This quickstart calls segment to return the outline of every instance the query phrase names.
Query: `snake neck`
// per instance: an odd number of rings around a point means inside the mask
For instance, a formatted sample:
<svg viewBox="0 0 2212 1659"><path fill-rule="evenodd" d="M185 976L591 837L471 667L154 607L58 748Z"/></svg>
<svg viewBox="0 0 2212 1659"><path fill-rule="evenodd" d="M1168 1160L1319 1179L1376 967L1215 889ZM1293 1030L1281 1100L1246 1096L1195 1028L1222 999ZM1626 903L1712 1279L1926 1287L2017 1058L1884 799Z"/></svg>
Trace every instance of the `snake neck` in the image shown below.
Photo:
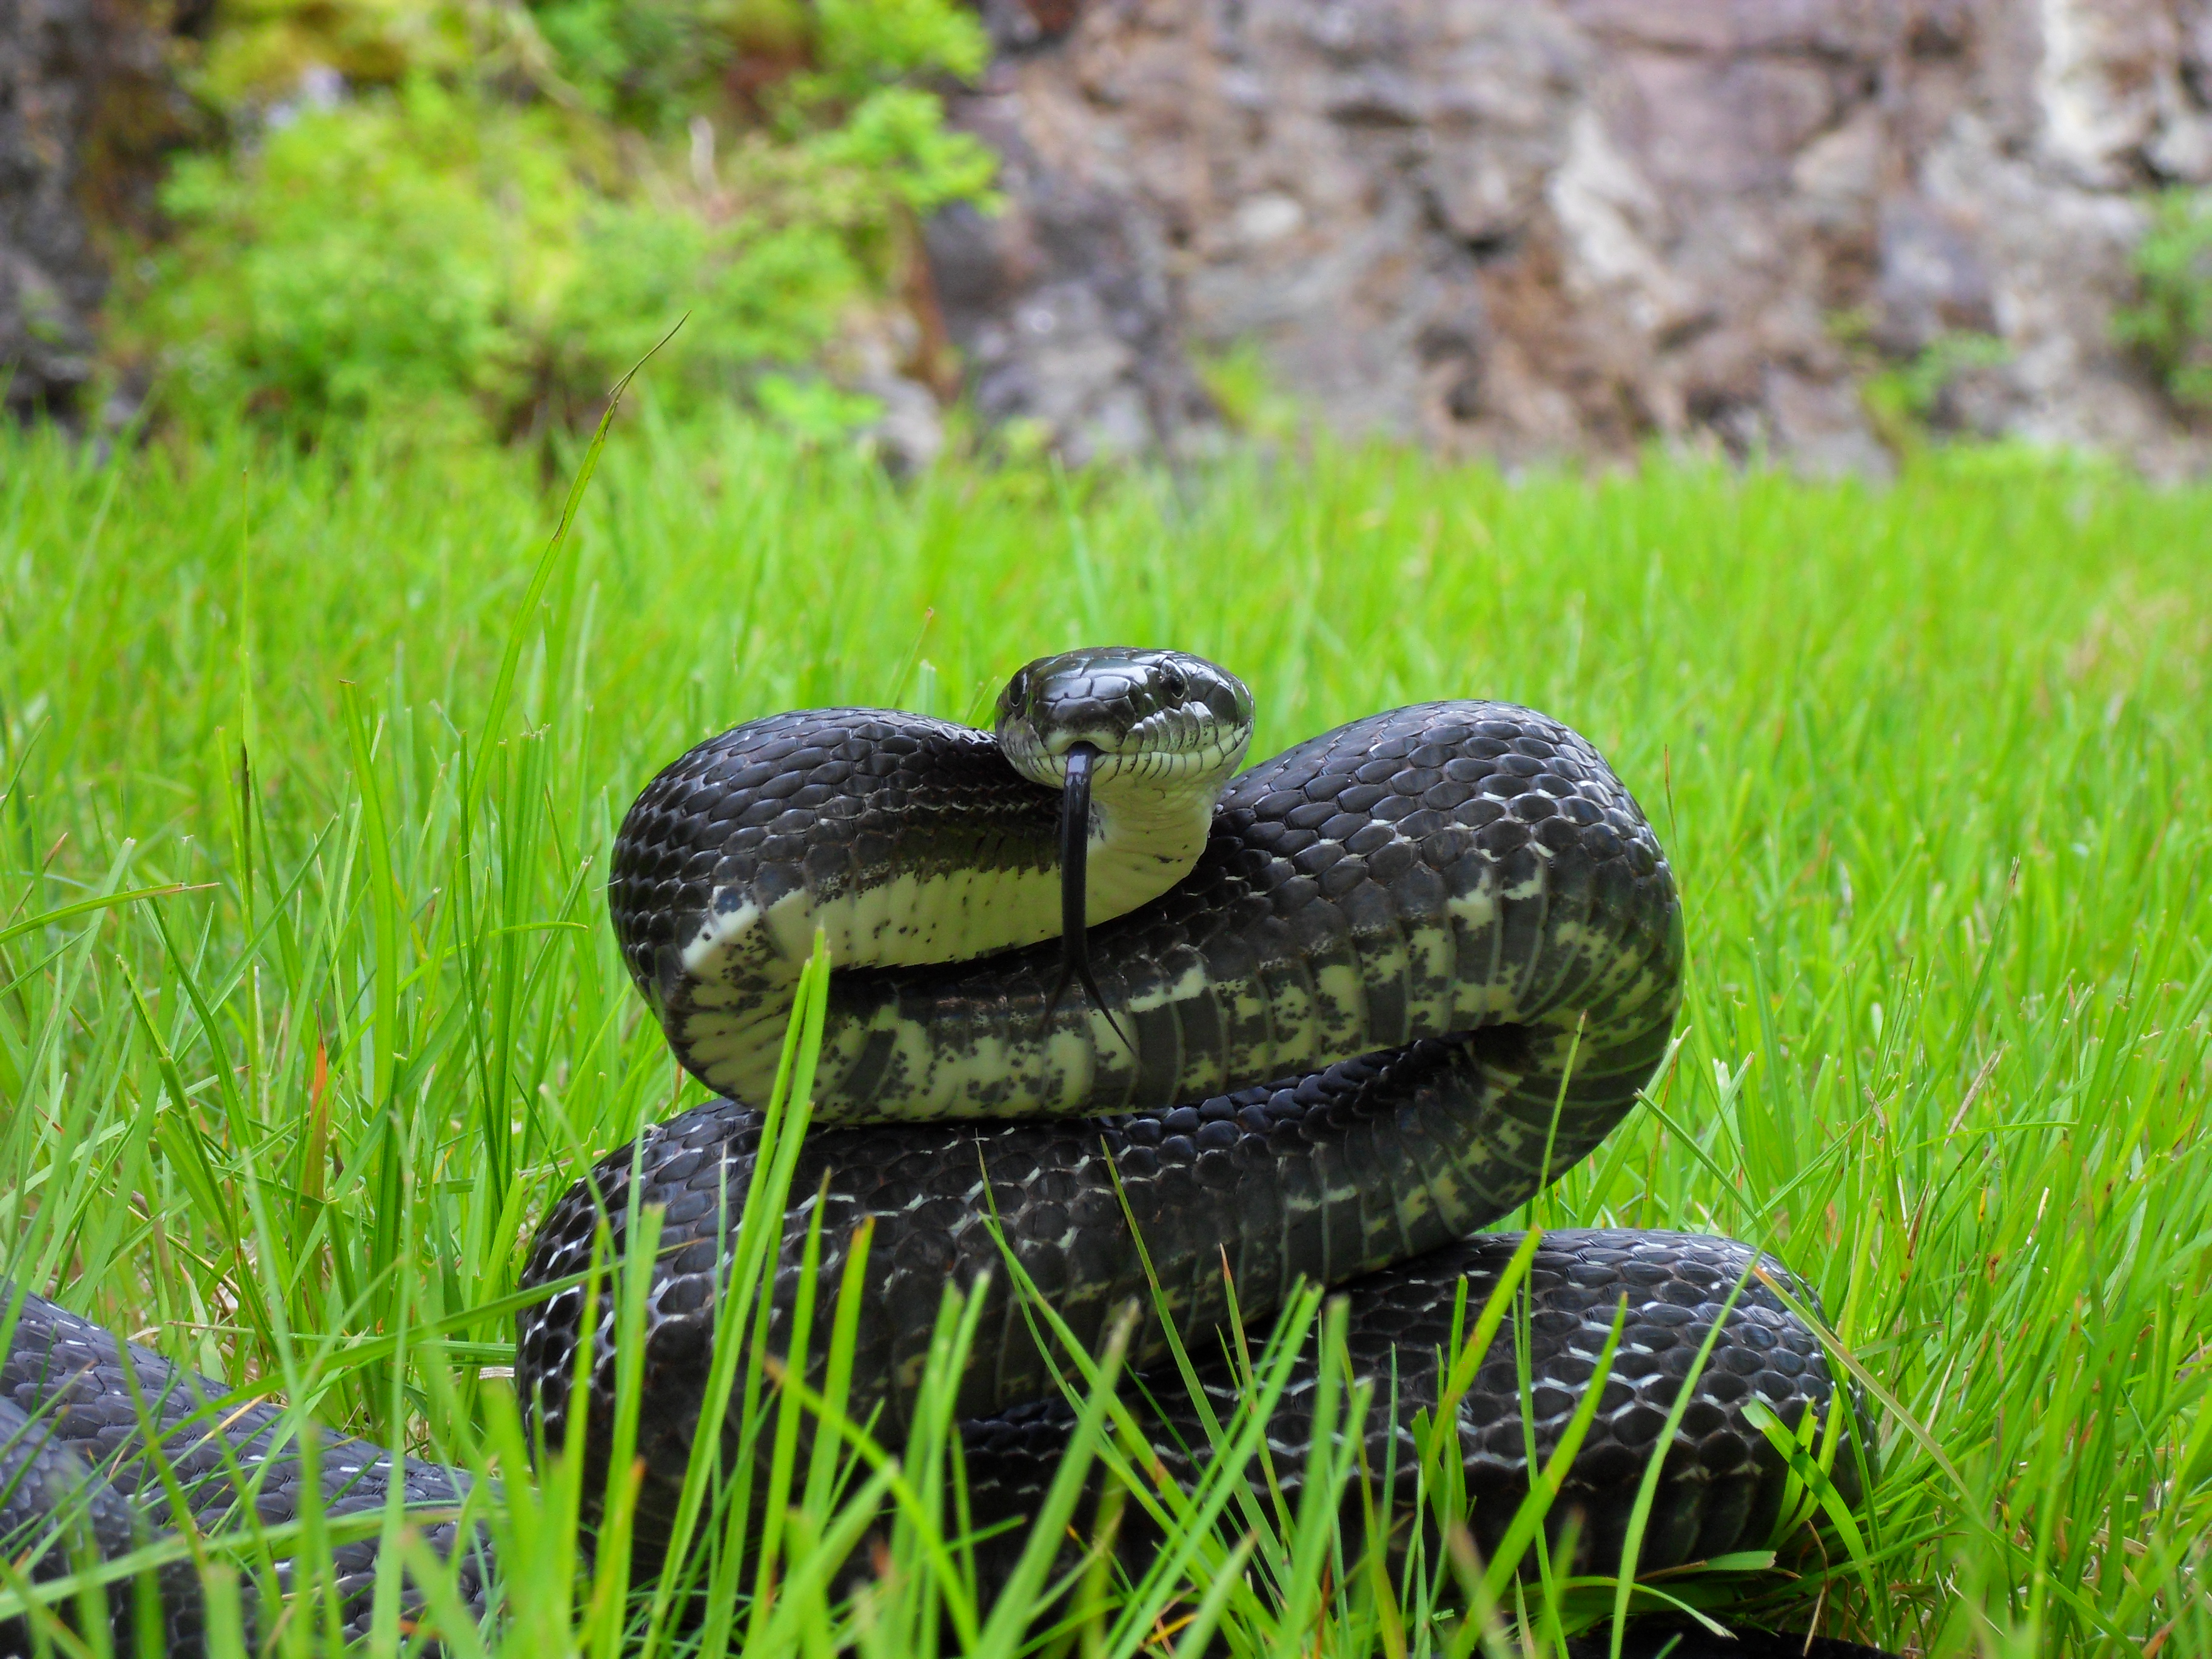
<svg viewBox="0 0 2212 1659"><path fill-rule="evenodd" d="M1164 894L1192 870L1207 844L1219 789L1109 776L1094 787L1089 826L1086 921L1094 926L1123 915ZM1056 911L1044 931L1017 942L1028 945L1059 935Z"/></svg>
<svg viewBox="0 0 2212 1659"><path fill-rule="evenodd" d="M799 971L821 934L842 982L873 971L947 967L1052 940L1061 932L1057 798L1015 773L988 733L889 711L833 709L807 715L804 748L783 735L796 717L778 717L726 733L672 768L640 798L618 841L611 900L629 963L686 1066L716 1090L743 1101L764 1102L772 1086ZM1093 793L1087 842L1086 920L1095 926L1151 902L1181 881L1206 848L1218 787L1194 787L1187 779L1109 772ZM658 855L706 804L721 852L706 868ZM698 893L698 908L664 937L647 936L671 884ZM866 1116L869 1103L831 1089L818 1103L825 1115Z"/></svg>

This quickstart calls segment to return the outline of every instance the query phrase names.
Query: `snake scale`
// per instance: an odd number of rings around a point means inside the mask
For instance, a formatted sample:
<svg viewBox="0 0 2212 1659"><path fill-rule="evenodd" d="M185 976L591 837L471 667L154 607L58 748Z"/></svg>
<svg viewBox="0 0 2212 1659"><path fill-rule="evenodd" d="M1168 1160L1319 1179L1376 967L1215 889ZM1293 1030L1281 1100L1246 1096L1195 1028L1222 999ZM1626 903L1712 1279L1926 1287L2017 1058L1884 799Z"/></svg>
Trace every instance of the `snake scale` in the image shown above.
<svg viewBox="0 0 2212 1659"><path fill-rule="evenodd" d="M763 1115L801 966L821 935L834 961L810 1131L791 1184L766 1327L769 1351L817 1381L850 1241L869 1223L849 1411L900 1443L947 1285L980 1290L984 1305L957 1398L974 1525L1033 1511L1073 1421L1007 1272L1006 1253L1085 1344L1136 1310L1129 1355L1161 1467L1188 1478L1205 1404L1225 1413L1244 1386L1221 1337L1231 1312L1260 1333L1303 1282L1342 1288L1352 1378L1376 1385L1364 1465L1410 1481L1415 1416L1436 1405L1457 1302L1479 1310L1522 1239L1484 1232L1589 1154L1626 1114L1666 1054L1681 994L1684 934L1672 872L1643 812L1591 744L1551 718L1505 702L1433 702L1354 720L1240 773L1254 719L1249 691L1227 671L1184 653L1111 647L1064 653L1024 667L1000 697L995 733L896 711L842 708L765 717L697 745L645 787L617 836L608 897L621 952L682 1063L718 1094L603 1158L544 1219L523 1281L556 1289L519 1319L516 1387L548 1445L580 1429L591 1474L604 1474L618 1372L614 1298L577 1284L603 1226L618 1255L641 1206L661 1215L640 1358L635 1567L658 1568L704 1412L719 1286L763 1136ZM1680 1402L1638 1560L1644 1571L1765 1546L1783 1512L1788 1467L1754 1422L1754 1401L1794 1427L1813 1414L1864 1439L1812 1332L1790 1309L1812 1299L1779 1263L1727 1239L1646 1230L1550 1231L1528 1262L1526 1317L1503 1330L1454 1407L1473 1539L1487 1552L1580 1401L1618 1316L1618 1348L1551 1522L1573 1518L1579 1571L1617 1565L1637 1489ZM248 1496L265 1520L289 1516L305 1475L267 1407L204 1425L224 1390L27 1295L0 1363L0 1540L28 1536L73 1504L106 1555L172 1525L179 1495L208 1528ZM341 1440L324 1449L319 1481L333 1511L455 1502L465 1476ZM1309 1342L1267 1430L1274 1468L1294 1491L1310 1439L1318 1362ZM161 1581L168 1650L198 1651L202 1615L187 1572ZM802 1252L817 1223L822 1258L809 1351L788 1353ZM149 1403L182 1486L154 1481L135 1396ZM374 1548L341 1559L359 1628ZM1170 1368L1163 1303L1190 1352L1197 1389ZM1846 1443L1833 1462L1838 1489L1855 1500L1861 1456ZM464 1588L484 1595L491 1566L477 1540ZM33 1579L68 1570L52 1548L22 1557Z"/></svg>

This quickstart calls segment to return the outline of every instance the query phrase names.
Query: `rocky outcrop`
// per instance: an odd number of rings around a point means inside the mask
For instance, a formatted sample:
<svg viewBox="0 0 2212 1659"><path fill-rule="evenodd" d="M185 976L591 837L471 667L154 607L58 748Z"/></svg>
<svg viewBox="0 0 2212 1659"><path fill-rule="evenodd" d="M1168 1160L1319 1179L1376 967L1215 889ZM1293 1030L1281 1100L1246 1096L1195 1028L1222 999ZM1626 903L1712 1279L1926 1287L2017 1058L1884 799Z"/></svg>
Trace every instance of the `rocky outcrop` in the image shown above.
<svg viewBox="0 0 2212 1659"><path fill-rule="evenodd" d="M1204 411L1189 354L1255 341L1277 378L1334 424L1513 460L1559 453L1625 455L1653 439L1790 453L1816 471L1885 465L1859 389L1864 376L1969 333L1995 336L2002 348L1962 355L1930 413L1939 424L2122 453L2160 473L2202 465L2203 447L2109 333L2153 185L2212 182L2212 0L989 0L1001 58L958 113L1007 157L1006 214L946 219L930 234L939 295L986 414L1040 420L1079 457L1176 441Z"/></svg>
<svg viewBox="0 0 2212 1659"><path fill-rule="evenodd" d="M125 223L147 210L158 155L184 118L162 62L162 31L130 0L0 0L0 370L9 410L69 413L94 369L92 320L106 288L107 270L91 226Z"/></svg>

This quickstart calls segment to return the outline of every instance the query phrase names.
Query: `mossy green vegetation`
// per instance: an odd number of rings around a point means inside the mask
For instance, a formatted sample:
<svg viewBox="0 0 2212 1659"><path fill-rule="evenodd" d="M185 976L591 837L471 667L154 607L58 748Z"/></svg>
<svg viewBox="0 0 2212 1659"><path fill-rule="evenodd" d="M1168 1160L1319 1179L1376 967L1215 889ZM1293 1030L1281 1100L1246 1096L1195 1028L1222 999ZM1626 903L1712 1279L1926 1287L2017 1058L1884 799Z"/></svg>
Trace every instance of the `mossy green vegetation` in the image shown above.
<svg viewBox="0 0 2212 1659"><path fill-rule="evenodd" d="M1232 665L1259 696L1258 754L1379 706L1454 695L1522 700L1588 732L1638 793L1675 860L1687 906L1691 974L1679 1054L1633 1118L1523 1219L1718 1230L1771 1247L1814 1282L1878 1421L1882 1478L1857 1531L1638 1589L1938 1656L2212 1651L2203 1557L2212 1534L2212 1142L2203 1132L2212 1053L2206 661L2212 659L2212 496L2059 465L1924 459L1887 489L1654 463L1633 477L1501 477L1376 448L1236 460L1179 477L946 465L897 487L866 465L728 418L676 425L649 404L625 413L571 536L545 556L557 509L530 459L498 448L335 441L307 453L238 434L98 461L47 433L0 447L0 1262L14 1279L239 1385L278 1390L305 1414L488 1472L512 1622L477 1633L433 1603L453 1652L1084 1653L1383 1653L1545 1652L1612 1604L1607 1587L1509 1586L1491 1626L1461 1621L1484 1577L1464 1562L1418 1559L1396 1575L1343 1559L1327 1508L1277 1516L1212 1490L1176 1499L1177 1548L1133 1585L1098 1565L1055 1599L977 1602L964 1583L941 1395L907 1445L784 1460L768 1567L703 1511L715 1613L703 1632L577 1547L575 1468L529 1476L506 1389L511 1292L533 1222L592 1158L693 1097L616 961L599 896L612 826L644 780L697 737L763 711L849 701L977 719L1014 666L1084 641L1172 643ZM774 1378L738 1367L731 1387L771 1437L785 1405ZM1123 1455L1102 1395L1081 1456ZM212 1552L218 1585L261 1560L252 1540ZM289 1623L276 1650L315 1651L313 1616ZM840 1567L856 1551L875 1581L857 1600Z"/></svg>
<svg viewBox="0 0 2212 1659"><path fill-rule="evenodd" d="M891 294L918 256L920 218L951 201L988 202L995 161L977 139L946 127L937 85L980 70L987 44L979 22L948 0L659 0L640 5L562 0L487 8L450 0L272 2L221 11L185 74L221 142L177 160L161 196L167 234L125 263L109 329L109 354L146 380L157 414L192 426L240 410L296 434L388 410L456 439L589 426L605 385L686 318L657 369L665 397L743 400L769 375L839 365L840 331L890 333ZM762 401L773 410L792 403L787 380Z"/></svg>
<svg viewBox="0 0 2212 1659"><path fill-rule="evenodd" d="M2178 406L2202 412L2212 409L2212 192L2178 186L2160 192L2152 202L2152 220L2134 252L2133 263L2139 286L2137 302L2114 313L2114 336L2142 353Z"/></svg>

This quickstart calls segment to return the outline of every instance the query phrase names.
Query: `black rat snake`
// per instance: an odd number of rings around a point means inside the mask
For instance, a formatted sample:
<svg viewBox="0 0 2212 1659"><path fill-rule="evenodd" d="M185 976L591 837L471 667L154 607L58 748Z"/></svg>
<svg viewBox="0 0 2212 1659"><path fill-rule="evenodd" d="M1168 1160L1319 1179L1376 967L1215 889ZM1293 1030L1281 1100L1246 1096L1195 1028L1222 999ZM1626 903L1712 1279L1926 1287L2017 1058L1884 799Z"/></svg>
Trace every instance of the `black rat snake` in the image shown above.
<svg viewBox="0 0 2212 1659"><path fill-rule="evenodd" d="M718 1288L760 1141L767 1097L800 969L822 935L837 967L767 1326L770 1352L787 1350L799 1259L815 1220L823 1254L810 1350L791 1366L817 1379L848 1243L869 1221L850 1410L899 1444L945 1287L992 1276L958 1402L974 1524L1026 1514L1048 1480L1070 1418L1006 1271L1006 1251L1086 1344L1136 1306L1135 1366L1167 1357L1155 1300L1171 1308L1205 1395L1227 1409L1243 1385L1219 1340L1230 1296L1261 1330L1302 1280L1345 1287L1352 1374L1378 1385L1365 1468L1409 1472L1415 1414L1435 1403L1457 1296L1478 1310L1521 1240L1480 1232L1583 1158L1626 1114L1665 1054L1680 994L1683 933L1672 873L1641 811L1591 745L1554 720L1499 702L1431 702L1358 720L1237 774L1253 725L1249 692L1225 670L1181 653L1111 648L1069 653L1025 667L1000 697L996 735L894 711L841 708L766 717L698 745L646 787L617 837L609 899L622 953L684 1064L724 1097L651 1127L573 1187L540 1227L524 1283L562 1287L520 1320L516 1386L552 1446L579 1420L570 1383L587 1329L586 1491L600 1489L618 1370L611 1292L590 1307L578 1282L604 1225L617 1255L640 1205L660 1207L659 1247L643 1324L635 1561L658 1567L705 1407ZM1472 1537L1487 1552L1571 1415L1620 1318L1611 1371L1551 1518L1553 1540L1571 1516L1580 1571L1616 1565L1637 1489L1692 1370L1637 1559L1645 1572L1769 1543L1789 1475L1754 1413L1853 1429L1816 1340L1776 1291L1806 1296L1778 1264L1729 1240L1655 1231L1574 1231L1545 1236L1528 1267L1524 1366L1502 1334L1455 1407ZM264 1519L289 1515L303 1474L269 1407L206 1425L220 1390L34 1297L25 1297L0 1368L0 1540L74 1504L104 1555L170 1524L173 1495L149 1476L134 1394L156 1412L202 1525L221 1525L246 1480ZM344 1440L323 1451L320 1481L336 1512L381 1507L396 1471L384 1453ZM1202 1404L1175 1372L1141 1391L1164 1466L1187 1476ZM1285 1480L1303 1469L1313 1391L1294 1382L1267 1431ZM167 1644L196 1651L199 1614L186 1571L162 1581ZM451 1507L465 1479L411 1460L396 1473L408 1502ZM374 1545L341 1560L363 1617ZM1856 1498L1860 1456L1845 1443L1832 1462L1836 1487ZM68 1570L53 1547L20 1557L33 1579ZM477 1543L464 1588L481 1595L488 1565Z"/></svg>

